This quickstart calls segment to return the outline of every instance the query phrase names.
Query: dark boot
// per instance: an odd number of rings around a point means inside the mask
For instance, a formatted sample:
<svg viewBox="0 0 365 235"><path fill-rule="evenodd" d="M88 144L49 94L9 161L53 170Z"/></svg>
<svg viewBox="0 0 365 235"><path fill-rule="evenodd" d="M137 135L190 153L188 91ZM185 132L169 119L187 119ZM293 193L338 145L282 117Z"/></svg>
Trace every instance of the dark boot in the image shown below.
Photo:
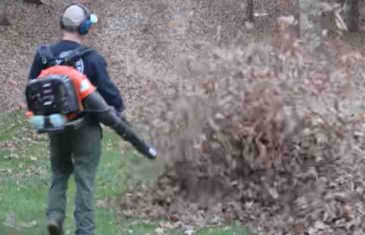
<svg viewBox="0 0 365 235"><path fill-rule="evenodd" d="M49 235L63 235L64 233L62 227L62 225L58 222L54 220L50 220L49 222L48 220L47 227Z"/></svg>

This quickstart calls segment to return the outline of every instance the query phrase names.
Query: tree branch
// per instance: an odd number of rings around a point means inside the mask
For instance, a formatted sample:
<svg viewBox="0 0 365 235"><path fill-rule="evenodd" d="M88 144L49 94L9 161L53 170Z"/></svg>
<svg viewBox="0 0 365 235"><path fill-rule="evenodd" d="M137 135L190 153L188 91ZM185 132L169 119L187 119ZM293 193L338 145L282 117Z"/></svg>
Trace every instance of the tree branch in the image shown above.
<svg viewBox="0 0 365 235"><path fill-rule="evenodd" d="M41 1L43 0L22 0L26 3L34 4L39 5L45 4Z"/></svg>

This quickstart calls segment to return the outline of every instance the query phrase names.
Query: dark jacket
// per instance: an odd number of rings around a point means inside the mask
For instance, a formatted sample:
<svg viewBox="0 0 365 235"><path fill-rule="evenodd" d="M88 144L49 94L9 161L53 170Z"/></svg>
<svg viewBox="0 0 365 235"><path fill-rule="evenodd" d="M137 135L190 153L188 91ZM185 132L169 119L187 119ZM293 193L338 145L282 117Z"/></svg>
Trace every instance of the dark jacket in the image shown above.
<svg viewBox="0 0 365 235"><path fill-rule="evenodd" d="M92 52L85 54L82 59L76 62L76 68L87 76L91 83L97 87L97 90L109 105L114 107L118 113L124 111L124 104L121 96L119 91L115 85L110 78L107 71L107 64L104 58L96 51L92 51ZM76 42L63 40L59 42L51 45L50 48L54 56L57 57L62 53L73 50L81 46L81 45ZM40 73L44 68L39 53L36 53L33 63L31 67L28 79L33 79L38 77Z"/></svg>

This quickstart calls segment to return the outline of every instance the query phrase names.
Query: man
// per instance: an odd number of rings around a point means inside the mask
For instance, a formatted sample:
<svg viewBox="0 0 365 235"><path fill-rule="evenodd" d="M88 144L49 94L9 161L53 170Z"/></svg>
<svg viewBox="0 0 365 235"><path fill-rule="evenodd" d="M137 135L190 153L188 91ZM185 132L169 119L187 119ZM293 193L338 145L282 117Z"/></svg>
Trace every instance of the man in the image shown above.
<svg viewBox="0 0 365 235"><path fill-rule="evenodd" d="M102 135L100 126L92 117L88 117L84 125L78 129L57 134L50 134L50 155L52 175L51 184L48 195L47 217L49 234L54 235L63 234L63 222L65 218L66 206L66 197L67 185L69 177L73 172L77 188L75 200L75 206L74 217L76 225L76 235L93 235L95 229L93 201L94 189L94 181L101 154L101 141ZM63 30L63 36L62 40L49 46L49 53L57 57L66 55L82 45L82 39L88 32L92 24L97 23L97 17L91 13L84 5L74 4L67 7L61 16L60 23ZM94 50L82 56L75 64L75 67L86 76L97 89L108 105L112 106L118 114L122 113L124 108L122 99L118 90L108 75L104 58ZM37 78L41 71L47 67L43 57L38 49L30 71L29 79L33 79Z"/></svg>

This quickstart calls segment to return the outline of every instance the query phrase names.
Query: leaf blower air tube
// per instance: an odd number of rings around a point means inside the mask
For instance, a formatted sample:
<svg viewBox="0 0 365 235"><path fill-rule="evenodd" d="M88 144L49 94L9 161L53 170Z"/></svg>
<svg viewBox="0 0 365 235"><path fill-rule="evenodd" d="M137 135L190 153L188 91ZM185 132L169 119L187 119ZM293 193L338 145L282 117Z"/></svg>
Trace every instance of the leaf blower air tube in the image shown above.
<svg viewBox="0 0 365 235"><path fill-rule="evenodd" d="M130 143L142 154L148 158L155 159L157 155L156 150L148 145L134 133L127 123L122 120L117 115L114 109L108 105L98 92L94 92L84 98L83 102L85 107L85 111L89 112L94 114L98 121L114 130L117 134Z"/></svg>

